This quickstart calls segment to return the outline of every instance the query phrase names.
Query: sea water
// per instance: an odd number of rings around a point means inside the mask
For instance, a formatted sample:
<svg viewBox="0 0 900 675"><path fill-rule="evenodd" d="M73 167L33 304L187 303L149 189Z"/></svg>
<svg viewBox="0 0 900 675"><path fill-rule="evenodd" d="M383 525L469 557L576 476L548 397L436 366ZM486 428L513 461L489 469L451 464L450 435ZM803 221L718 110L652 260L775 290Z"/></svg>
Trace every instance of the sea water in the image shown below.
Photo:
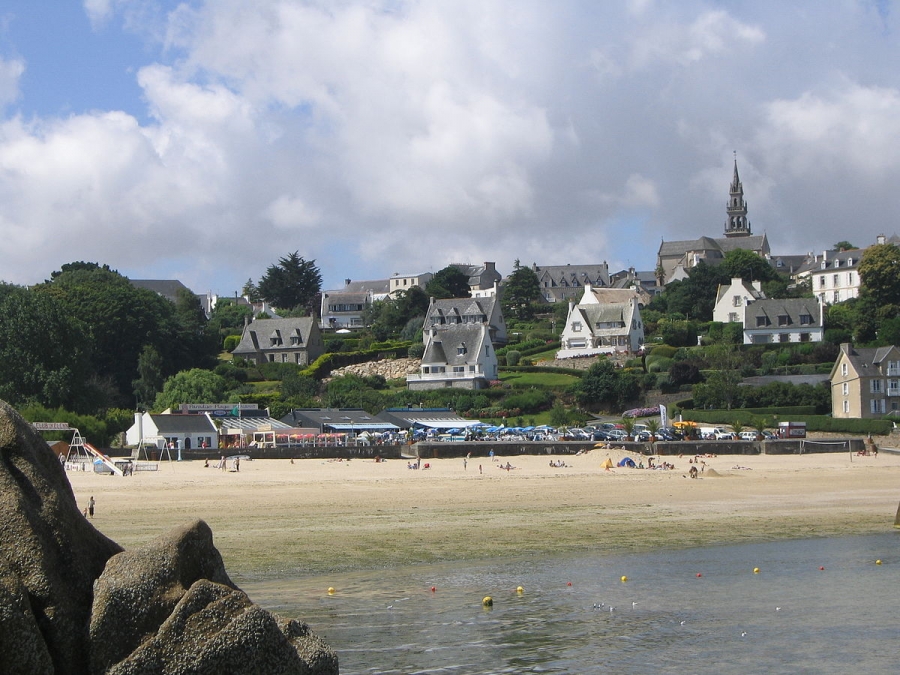
<svg viewBox="0 0 900 675"><path fill-rule="evenodd" d="M646 673L789 674L900 673L900 535L891 532L882 535L712 547L636 555L577 555L436 565L240 584L256 603L279 614L304 620L338 652L341 674ZM482 606L486 595L493 599L492 607Z"/></svg>

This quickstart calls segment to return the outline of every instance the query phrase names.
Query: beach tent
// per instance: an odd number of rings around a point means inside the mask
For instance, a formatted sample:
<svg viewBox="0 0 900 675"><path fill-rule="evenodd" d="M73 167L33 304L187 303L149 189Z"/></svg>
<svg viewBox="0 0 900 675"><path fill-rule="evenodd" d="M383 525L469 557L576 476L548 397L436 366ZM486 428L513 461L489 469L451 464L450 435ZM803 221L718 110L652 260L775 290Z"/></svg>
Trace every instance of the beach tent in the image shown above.
<svg viewBox="0 0 900 675"><path fill-rule="evenodd" d="M608 456L601 465L601 468L606 469L611 469L613 466L613 462Z"/></svg>
<svg viewBox="0 0 900 675"><path fill-rule="evenodd" d="M636 468L635 462L629 457L624 457L618 464L619 467L623 467Z"/></svg>

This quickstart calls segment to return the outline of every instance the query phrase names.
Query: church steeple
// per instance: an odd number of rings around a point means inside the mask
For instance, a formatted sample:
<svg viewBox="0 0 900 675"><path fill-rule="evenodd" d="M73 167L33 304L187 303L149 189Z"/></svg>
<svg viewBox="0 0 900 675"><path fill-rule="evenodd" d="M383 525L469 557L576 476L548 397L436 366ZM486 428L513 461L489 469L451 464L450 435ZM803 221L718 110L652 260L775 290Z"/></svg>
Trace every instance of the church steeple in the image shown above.
<svg viewBox="0 0 900 675"><path fill-rule="evenodd" d="M724 233L726 237L737 237L748 236L752 234L749 220L747 218L747 204L744 200L743 189L742 184L739 178L735 151L734 170L733 179L730 188L730 195L726 210L727 216Z"/></svg>

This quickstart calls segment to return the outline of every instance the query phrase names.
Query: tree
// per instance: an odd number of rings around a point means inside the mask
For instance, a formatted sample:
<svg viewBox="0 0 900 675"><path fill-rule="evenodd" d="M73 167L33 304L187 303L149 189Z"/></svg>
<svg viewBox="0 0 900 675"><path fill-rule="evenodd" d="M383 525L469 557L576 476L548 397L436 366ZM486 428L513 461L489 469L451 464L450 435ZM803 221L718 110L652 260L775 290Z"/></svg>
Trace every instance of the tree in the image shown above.
<svg viewBox="0 0 900 675"><path fill-rule="evenodd" d="M89 327L92 346L91 359L93 370L99 378L111 378L118 394L117 399L105 404L126 408L133 408L133 382L138 376L137 367L139 357L146 345L152 345L163 358L163 370L165 374L175 373L178 324L175 305L153 291L133 286L128 279L105 266L94 263L72 263L51 275L52 281L33 287L34 292L57 299L71 315L76 317Z"/></svg>
<svg viewBox="0 0 900 675"><path fill-rule="evenodd" d="M868 248L863 253L858 268L862 283L862 295L867 295L880 304L900 304L900 248L893 244L878 244Z"/></svg>
<svg viewBox="0 0 900 675"><path fill-rule="evenodd" d="M252 279L248 279L242 288L241 292L242 296L246 297L249 302L253 303L257 303L262 300L259 289Z"/></svg>
<svg viewBox="0 0 900 675"><path fill-rule="evenodd" d="M752 251L741 249L735 249L726 253L725 257L718 267L720 273L728 279L739 278L749 281L771 281L778 278L778 273L766 260Z"/></svg>
<svg viewBox="0 0 900 675"><path fill-rule="evenodd" d="M179 289L175 304L175 332L174 371L178 371L194 367L209 369L215 367L220 345L220 340L207 318L198 298L186 289Z"/></svg>
<svg viewBox="0 0 900 675"><path fill-rule="evenodd" d="M695 398L695 404L703 406L707 405L713 407L731 409L742 377L740 369L743 364L743 360L740 350L732 345L721 344L712 346L706 349L706 356L710 371L707 375L705 384L698 384L694 386ZM698 403L698 394L700 399Z"/></svg>
<svg viewBox="0 0 900 675"><path fill-rule="evenodd" d="M163 360L157 350L151 345L146 345L141 353L138 362L138 369L139 377L133 381L134 395L139 406L149 406L153 404L158 393L163 390L164 381L163 370Z"/></svg>
<svg viewBox="0 0 900 675"><path fill-rule="evenodd" d="M844 251L853 250L858 248L852 244L848 241L842 240L833 245L833 249L839 251Z"/></svg>
<svg viewBox="0 0 900 675"><path fill-rule="evenodd" d="M0 397L13 405L31 402L52 408L63 406L73 410L86 412L86 381L92 373L90 357L90 339L88 327L78 319L57 299L22 287L0 284L0 366Z"/></svg>
<svg viewBox="0 0 900 675"><path fill-rule="evenodd" d="M470 293L470 287L468 281L468 276L458 267L454 265L450 265L436 272L431 280L425 285L425 293L429 296L439 299L462 298L469 297Z"/></svg>
<svg viewBox="0 0 900 675"><path fill-rule="evenodd" d="M223 400L225 393L225 379L210 371L199 369L193 369L180 372L166 380L162 392L157 395L154 406L154 410L162 410L176 407L183 403L217 403Z"/></svg>
<svg viewBox="0 0 900 675"><path fill-rule="evenodd" d="M514 263L514 269L507 279L504 285L501 300L501 306L506 316L511 316L521 320L528 319L533 316L532 304L542 298L539 279L534 271L530 268L520 266L518 258Z"/></svg>
<svg viewBox="0 0 900 675"><path fill-rule="evenodd" d="M210 321L213 328L217 330L222 334L240 334L246 321L252 320L253 311L251 307L245 304L237 304L233 299L227 298L220 298L217 303L211 314Z"/></svg>
<svg viewBox="0 0 900 675"><path fill-rule="evenodd" d="M306 307L312 311L311 303L321 289L322 278L314 260L306 261L295 251L280 259L277 265L271 265L258 283L258 290L261 297L276 307L286 310L292 310L299 307Z"/></svg>

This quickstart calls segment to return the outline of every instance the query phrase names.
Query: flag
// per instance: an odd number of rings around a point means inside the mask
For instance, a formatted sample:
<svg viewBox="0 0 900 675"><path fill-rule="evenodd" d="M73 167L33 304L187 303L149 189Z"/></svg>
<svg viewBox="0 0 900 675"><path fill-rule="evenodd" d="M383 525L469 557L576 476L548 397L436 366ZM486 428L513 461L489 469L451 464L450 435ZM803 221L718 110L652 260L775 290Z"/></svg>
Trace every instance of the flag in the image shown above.
<svg viewBox="0 0 900 675"><path fill-rule="evenodd" d="M661 404L659 407L660 409L660 417L661 427L668 427L668 415L666 406Z"/></svg>

